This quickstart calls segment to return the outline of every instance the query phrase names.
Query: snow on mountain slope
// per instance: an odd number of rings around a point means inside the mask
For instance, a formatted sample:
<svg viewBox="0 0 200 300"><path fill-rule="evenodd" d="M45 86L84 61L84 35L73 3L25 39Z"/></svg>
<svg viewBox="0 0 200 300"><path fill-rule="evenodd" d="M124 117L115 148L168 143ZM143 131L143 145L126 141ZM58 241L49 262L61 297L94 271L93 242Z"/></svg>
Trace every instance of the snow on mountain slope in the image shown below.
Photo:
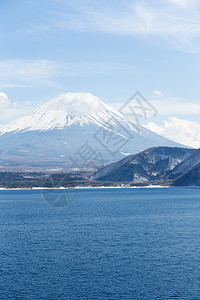
<svg viewBox="0 0 200 300"><path fill-rule="evenodd" d="M69 93L60 95L54 99L42 105L31 113L21 118L2 127L0 131L0 165L2 169L17 169L36 170L56 169L65 170L72 167L72 160L77 162L73 166L79 168L79 166L96 167L116 161L122 158L127 154L134 154L153 146L182 146L155 133L131 121L114 109L105 104L99 99L91 94L87 93Z"/></svg>

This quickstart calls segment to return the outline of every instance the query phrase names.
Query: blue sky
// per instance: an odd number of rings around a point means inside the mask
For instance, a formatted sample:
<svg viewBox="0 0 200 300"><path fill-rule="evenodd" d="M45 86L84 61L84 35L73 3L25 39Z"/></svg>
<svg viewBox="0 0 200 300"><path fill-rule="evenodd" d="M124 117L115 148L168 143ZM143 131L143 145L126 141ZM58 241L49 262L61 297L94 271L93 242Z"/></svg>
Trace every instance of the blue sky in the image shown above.
<svg viewBox="0 0 200 300"><path fill-rule="evenodd" d="M50 99L61 93L69 92L89 92L116 107L125 101L136 91L140 91L157 109L159 113L155 120L149 120L148 126L162 134L170 136L169 129L178 124L184 137L184 126L191 128L197 136L199 131L200 95L200 86L199 82L200 68L200 1L194 0L117 0L72 0L42 0L38 1L30 0L0 0L0 101L0 123L5 123L29 111L41 103ZM168 127L164 121L171 122ZM198 146L199 138L194 141ZM170 121L171 117L178 118Z"/></svg>

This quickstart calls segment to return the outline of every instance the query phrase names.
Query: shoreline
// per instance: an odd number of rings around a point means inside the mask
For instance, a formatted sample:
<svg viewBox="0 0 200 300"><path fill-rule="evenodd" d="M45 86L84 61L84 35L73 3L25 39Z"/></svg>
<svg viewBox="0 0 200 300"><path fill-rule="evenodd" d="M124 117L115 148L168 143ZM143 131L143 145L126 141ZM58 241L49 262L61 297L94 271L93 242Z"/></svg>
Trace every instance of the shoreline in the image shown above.
<svg viewBox="0 0 200 300"><path fill-rule="evenodd" d="M97 186L99 187L87 186L83 187L79 186L75 187L66 187L68 188L62 187L51 188L47 187L42 187L24 188L5 188L1 187L0 190L0 191L19 190L62 190L75 189L73 190L80 189L133 189L150 188L172 188L172 186L165 186L155 185L151 185L149 186Z"/></svg>
<svg viewBox="0 0 200 300"><path fill-rule="evenodd" d="M67 187L69 188L62 187L56 188L42 187L24 188L0 188L0 192L3 191L15 191L36 190L59 190L69 190L73 189L73 190L96 189L152 189L156 188L161 189L174 189L178 188L189 189L189 188L196 189L200 189L200 186L164 186L156 185L152 185L150 186L98 186L100 187L87 186L83 187L79 186L75 187Z"/></svg>

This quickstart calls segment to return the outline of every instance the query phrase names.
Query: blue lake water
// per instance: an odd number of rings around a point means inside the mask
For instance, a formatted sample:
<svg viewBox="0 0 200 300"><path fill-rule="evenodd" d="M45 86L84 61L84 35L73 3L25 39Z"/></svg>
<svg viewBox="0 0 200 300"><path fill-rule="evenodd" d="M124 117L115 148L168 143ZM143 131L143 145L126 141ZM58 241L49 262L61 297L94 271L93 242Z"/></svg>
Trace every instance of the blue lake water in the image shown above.
<svg viewBox="0 0 200 300"><path fill-rule="evenodd" d="M200 299L200 189L159 189L81 189L76 192L74 201L66 207L55 207L48 204L44 199L41 190L30 190L0 191L0 299L25 299L29 300L48 299L52 300L61 299L104 299L108 300L117 299L123 300L128 299L148 300L155 299L187 299L195 300ZM57 194L62 196L63 190L57 190Z"/></svg>

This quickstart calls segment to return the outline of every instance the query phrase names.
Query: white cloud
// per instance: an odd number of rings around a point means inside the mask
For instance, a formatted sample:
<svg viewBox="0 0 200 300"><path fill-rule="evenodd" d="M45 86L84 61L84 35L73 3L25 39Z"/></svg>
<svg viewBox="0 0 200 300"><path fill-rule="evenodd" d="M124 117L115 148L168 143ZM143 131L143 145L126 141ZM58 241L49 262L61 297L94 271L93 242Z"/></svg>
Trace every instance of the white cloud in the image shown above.
<svg viewBox="0 0 200 300"><path fill-rule="evenodd" d="M200 123L197 122L180 119L176 117L172 117L167 120L165 120L163 125L161 126L157 125L156 123L150 122L145 126L147 128L165 137L182 144L196 148L200 148Z"/></svg>
<svg viewBox="0 0 200 300"><path fill-rule="evenodd" d="M154 95L156 96L160 96L158 97L163 96L163 93L161 91L155 90L154 91Z"/></svg>
<svg viewBox="0 0 200 300"><path fill-rule="evenodd" d="M10 105L11 102L10 101L8 98L8 97L4 92L0 92L0 112L1 110L1 109L9 105Z"/></svg>
<svg viewBox="0 0 200 300"><path fill-rule="evenodd" d="M0 124L4 124L16 119L16 118L20 117L29 112L33 110L34 107L32 103L28 102L24 102L20 103L16 101L12 102L8 97L6 93L2 92L0 92Z"/></svg>

